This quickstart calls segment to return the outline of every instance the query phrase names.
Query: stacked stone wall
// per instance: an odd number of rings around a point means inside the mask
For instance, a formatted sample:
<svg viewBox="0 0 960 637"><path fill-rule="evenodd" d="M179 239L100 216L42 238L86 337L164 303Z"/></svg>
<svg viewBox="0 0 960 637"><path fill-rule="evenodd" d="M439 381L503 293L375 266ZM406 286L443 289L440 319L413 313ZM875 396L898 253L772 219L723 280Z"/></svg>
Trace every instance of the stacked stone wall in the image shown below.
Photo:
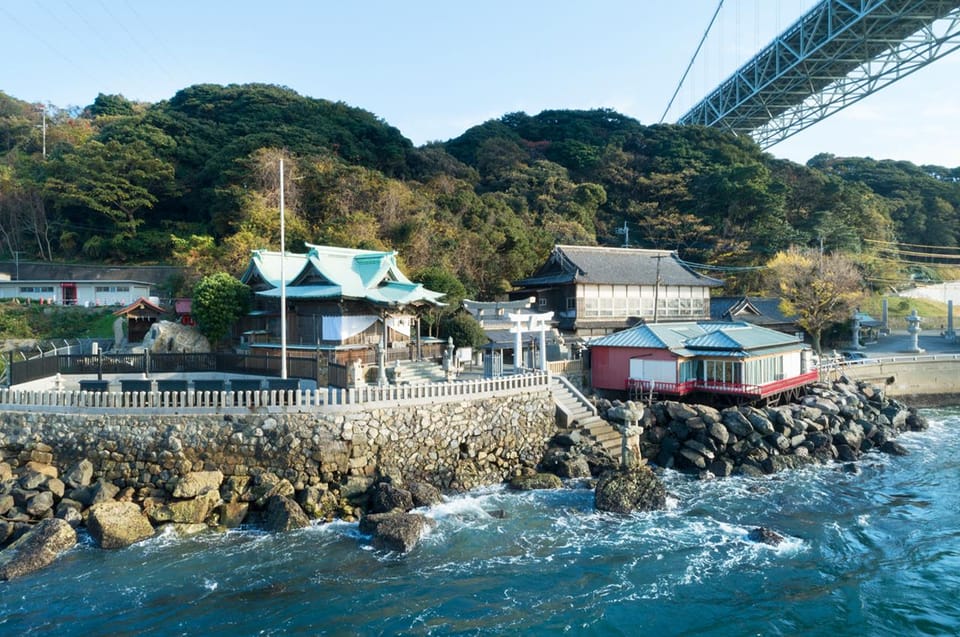
<svg viewBox="0 0 960 637"><path fill-rule="evenodd" d="M458 491L501 482L538 462L556 428L550 391L542 390L501 397L330 413L252 413L248 415L58 414L6 412L0 416L0 458L15 467L33 459L40 444L52 463L64 472L84 458L94 465L94 480L102 478L120 487L165 489L190 471L217 471L240 480L267 471L289 480L296 490L318 485L347 494L364 489L377 474L412 482L426 482L446 491Z"/></svg>

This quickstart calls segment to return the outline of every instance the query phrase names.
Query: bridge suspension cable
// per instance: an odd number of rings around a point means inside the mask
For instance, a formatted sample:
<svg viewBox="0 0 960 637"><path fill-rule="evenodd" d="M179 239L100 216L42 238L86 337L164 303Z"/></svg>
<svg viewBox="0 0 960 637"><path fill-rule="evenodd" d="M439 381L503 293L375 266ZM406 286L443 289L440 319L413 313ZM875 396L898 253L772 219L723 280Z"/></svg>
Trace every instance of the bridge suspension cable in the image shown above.
<svg viewBox="0 0 960 637"><path fill-rule="evenodd" d="M750 136L765 149L960 48L960 0L877 0L854 2L843 0L822 0L677 121L681 124L700 124Z"/></svg>
<svg viewBox="0 0 960 637"><path fill-rule="evenodd" d="M671 108L689 73L704 44L717 17L723 5L724 0L719 0L718 5L698 45L685 70L658 123L663 123L664 119Z"/></svg>

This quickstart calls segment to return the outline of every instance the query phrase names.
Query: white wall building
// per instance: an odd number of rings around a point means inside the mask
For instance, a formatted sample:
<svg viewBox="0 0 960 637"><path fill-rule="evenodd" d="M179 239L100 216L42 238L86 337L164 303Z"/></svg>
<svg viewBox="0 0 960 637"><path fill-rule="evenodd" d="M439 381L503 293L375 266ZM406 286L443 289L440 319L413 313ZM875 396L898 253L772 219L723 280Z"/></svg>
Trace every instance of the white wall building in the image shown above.
<svg viewBox="0 0 960 637"><path fill-rule="evenodd" d="M142 297L149 298L152 284L140 281L118 280L84 280L72 281L50 280L0 280L0 299L27 299L31 301L63 305L100 306L127 305Z"/></svg>

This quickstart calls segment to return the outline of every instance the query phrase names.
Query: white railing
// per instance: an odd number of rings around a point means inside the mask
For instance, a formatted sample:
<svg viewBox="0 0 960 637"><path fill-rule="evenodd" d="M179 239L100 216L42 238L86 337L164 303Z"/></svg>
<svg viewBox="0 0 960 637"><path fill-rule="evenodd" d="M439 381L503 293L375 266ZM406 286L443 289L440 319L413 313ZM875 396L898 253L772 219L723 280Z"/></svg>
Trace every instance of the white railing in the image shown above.
<svg viewBox="0 0 960 637"><path fill-rule="evenodd" d="M565 387L573 396L577 402L589 410L594 416L597 415L597 409L593 402L588 399L566 378L562 376L553 376L553 379Z"/></svg>
<svg viewBox="0 0 960 637"><path fill-rule="evenodd" d="M0 411L29 411L63 413L78 411L108 412L112 411L166 413L248 413L262 410L273 411L306 412L360 409L377 406L458 401L549 389L549 375L540 372L494 378L408 385L369 386L349 389L325 388L315 390L205 391L163 392L110 392L0 389Z"/></svg>
<svg viewBox="0 0 960 637"><path fill-rule="evenodd" d="M960 361L960 353L940 353L936 354L908 354L892 356L874 357L869 357L861 359L846 360L844 359L821 362L820 369L826 371L838 369L857 368L857 367L899 363L918 363L929 362Z"/></svg>

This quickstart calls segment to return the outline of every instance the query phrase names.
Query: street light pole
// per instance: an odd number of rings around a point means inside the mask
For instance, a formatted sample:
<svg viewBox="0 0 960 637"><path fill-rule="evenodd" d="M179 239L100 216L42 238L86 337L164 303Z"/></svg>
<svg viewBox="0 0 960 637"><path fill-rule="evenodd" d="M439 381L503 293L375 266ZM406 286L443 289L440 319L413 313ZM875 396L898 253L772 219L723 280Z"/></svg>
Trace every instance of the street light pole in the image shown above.
<svg viewBox="0 0 960 637"><path fill-rule="evenodd" d="M285 258L284 182L284 178L283 159L281 158L279 163L280 175L280 251L281 258L280 267L281 292L281 379L287 379L287 344L286 303Z"/></svg>
<svg viewBox="0 0 960 637"><path fill-rule="evenodd" d="M42 132L42 156L45 161L46 157L46 105L41 103L34 106L41 111L42 117L42 122L41 126Z"/></svg>

